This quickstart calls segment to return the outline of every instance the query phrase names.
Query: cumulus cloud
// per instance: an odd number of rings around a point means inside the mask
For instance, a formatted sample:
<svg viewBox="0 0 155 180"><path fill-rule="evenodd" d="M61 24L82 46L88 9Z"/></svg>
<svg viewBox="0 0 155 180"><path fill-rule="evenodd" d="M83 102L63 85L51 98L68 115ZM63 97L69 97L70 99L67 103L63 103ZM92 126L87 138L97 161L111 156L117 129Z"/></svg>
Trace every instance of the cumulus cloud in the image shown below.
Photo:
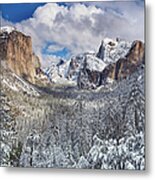
<svg viewBox="0 0 155 180"><path fill-rule="evenodd" d="M34 50L36 53L42 60L43 67L48 64L50 58L57 59L52 57L48 54L43 54L42 49L47 47L47 52L52 52L61 50L65 48L69 49L71 55L91 50L96 50L99 45L101 40L106 36L113 38L119 37L127 39L127 40L144 39L144 11L142 3L130 2L89 2L85 3L70 3L67 5L62 5L55 3L48 3L43 6L37 8L32 17L14 25L21 31L31 36L33 41ZM51 43L55 43L52 45L46 46Z"/></svg>

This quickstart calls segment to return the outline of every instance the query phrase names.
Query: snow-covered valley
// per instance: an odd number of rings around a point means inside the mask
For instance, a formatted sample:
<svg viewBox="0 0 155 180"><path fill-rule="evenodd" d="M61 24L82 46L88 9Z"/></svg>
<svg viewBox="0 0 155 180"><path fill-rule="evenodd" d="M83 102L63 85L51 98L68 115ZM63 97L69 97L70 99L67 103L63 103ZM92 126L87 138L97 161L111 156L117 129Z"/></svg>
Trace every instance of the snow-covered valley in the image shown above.
<svg viewBox="0 0 155 180"><path fill-rule="evenodd" d="M32 50L31 43L31 38L9 27L1 29L0 41L1 75L0 100L1 132L0 143L1 141L0 154L0 160L1 166L24 167L41 167L64 168L108 169L128 169L145 170L145 93L144 86L145 80L144 43L140 41L129 42L116 38L115 40L106 38L102 41L97 52L85 52L74 56L67 60L61 60L57 63L53 63L44 70L41 69L39 59ZM19 45L21 52L17 51ZM27 48L26 54L23 46ZM16 55L12 56L13 52Z"/></svg>
<svg viewBox="0 0 155 180"><path fill-rule="evenodd" d="M53 87L46 91L40 93L40 97L33 94L29 95L2 88L1 95L1 102L2 106L0 111L1 115L1 166L39 167L88 168L107 169L132 169L143 170L145 167L145 143L144 145L145 116L144 112L145 106L144 91L140 91L144 85L144 69L139 68L139 70L126 80L124 80L111 86L93 91L83 90L78 90L73 87L65 89L63 86Z"/></svg>

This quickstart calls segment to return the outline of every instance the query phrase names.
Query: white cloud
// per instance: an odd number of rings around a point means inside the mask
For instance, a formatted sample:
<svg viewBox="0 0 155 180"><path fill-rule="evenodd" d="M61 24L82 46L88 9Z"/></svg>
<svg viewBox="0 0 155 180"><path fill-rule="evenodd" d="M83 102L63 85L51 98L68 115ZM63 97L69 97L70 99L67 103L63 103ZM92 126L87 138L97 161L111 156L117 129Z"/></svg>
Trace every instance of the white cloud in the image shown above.
<svg viewBox="0 0 155 180"><path fill-rule="evenodd" d="M46 54L42 55L43 60L42 64L42 68L46 68L52 64L55 63L53 64L57 64L60 60L60 58L54 55L51 55Z"/></svg>
<svg viewBox="0 0 155 180"><path fill-rule="evenodd" d="M55 44L57 45L49 45L47 48L47 52L50 52L48 53L53 52L62 51L63 49L63 47L59 45Z"/></svg>
<svg viewBox="0 0 155 180"><path fill-rule="evenodd" d="M144 13L143 6L138 5L134 2L89 2L85 4L77 3L71 3L70 7L61 5L54 3L48 3L41 7L37 8L33 15L33 17L16 24L16 27L27 34L31 35L33 40L34 50L39 56L42 60L43 65L47 64L51 56L42 54L42 48L47 47L47 43L54 42L55 45L49 46L48 49L54 52L63 49L64 47L70 50L71 54L75 54L90 50L96 50L98 47L101 40L106 36L114 38L118 36L129 40L140 39L144 40ZM48 57L48 60L44 59Z"/></svg>
<svg viewBox="0 0 155 180"><path fill-rule="evenodd" d="M61 51L65 48L57 44L52 44L54 45L49 45L47 48L47 52L51 53L59 51Z"/></svg>

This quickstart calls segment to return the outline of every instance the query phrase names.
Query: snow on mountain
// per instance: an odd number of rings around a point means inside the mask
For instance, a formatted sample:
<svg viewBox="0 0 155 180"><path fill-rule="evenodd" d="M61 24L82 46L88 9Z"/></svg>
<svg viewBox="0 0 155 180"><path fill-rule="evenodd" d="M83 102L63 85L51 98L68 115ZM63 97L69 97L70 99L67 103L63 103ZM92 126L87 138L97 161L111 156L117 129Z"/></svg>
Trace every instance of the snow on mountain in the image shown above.
<svg viewBox="0 0 155 180"><path fill-rule="evenodd" d="M60 84L64 83L64 82L73 84L77 83L77 78L79 74L79 71L83 68L83 64L86 57L86 55L89 62L88 62L92 67L90 68L96 69L100 68L100 69L104 68L102 66L103 65L104 67L104 62L101 62L102 65L101 66L96 65L98 64L98 60L95 56L96 54L95 52L90 50L90 51L76 55L77 56L72 56L69 60L65 60L59 59L61 60L57 63L54 62L48 67L43 70L47 76L50 80L51 82ZM90 64L92 63L92 65ZM91 60L91 63L90 62Z"/></svg>
<svg viewBox="0 0 155 180"><path fill-rule="evenodd" d="M108 38L105 38L102 42L100 47L102 46L104 47L103 51L104 49L104 57L103 61L106 63L111 63L115 62L120 58L124 57L126 55L130 48L132 43L121 39L116 38L116 40Z"/></svg>
<svg viewBox="0 0 155 180"><path fill-rule="evenodd" d="M50 67L48 67L45 71L47 75L52 82L60 84L63 82L73 82L77 84L77 82L80 72L84 67L84 62L86 59L87 63L87 68L91 71L96 71L100 72L104 70L104 69L108 64L116 62L119 59L125 56L129 50L131 46L131 43L121 39L115 39L105 38L101 43L100 48L99 46L99 50L96 54L95 52L90 50L89 52L82 53L75 56L73 56L68 60L64 60L66 61L60 60L59 64L52 63Z"/></svg>
<svg viewBox="0 0 155 180"><path fill-rule="evenodd" d="M95 87L100 85L100 74L104 69L107 65L106 63L105 63L100 59L95 56L91 55L86 55L84 61L83 65L78 74L77 79L77 84L79 88L89 89L88 88L90 87L94 89Z"/></svg>
<svg viewBox="0 0 155 180"><path fill-rule="evenodd" d="M4 27L0 27L1 32L7 32L8 34L15 30L16 30L16 28L12 26L2 26Z"/></svg>
<svg viewBox="0 0 155 180"><path fill-rule="evenodd" d="M77 78L79 74L79 71L82 69L85 58L85 54L80 54L76 56L73 56L70 60L70 61L67 74L67 78L70 80L77 81Z"/></svg>
<svg viewBox="0 0 155 180"><path fill-rule="evenodd" d="M90 71L99 71L99 72L103 71L103 69L108 65L106 64L100 59L96 57L91 55L87 55L86 57L87 67Z"/></svg>
<svg viewBox="0 0 155 180"><path fill-rule="evenodd" d="M40 94L38 90L32 85L31 84L20 77L18 76L14 73L10 71L7 71L1 67L1 83L4 89L8 90L6 91L10 91L10 90L15 92L19 92L20 94L20 92L25 93L29 95L35 96L39 96Z"/></svg>
<svg viewBox="0 0 155 180"><path fill-rule="evenodd" d="M60 60L60 62L56 64L57 63L52 63L49 68L44 69L44 71L47 76L52 83L62 84L67 83L65 84L75 83L71 81L73 80L71 80L67 79L68 68L70 63L70 60L66 61Z"/></svg>

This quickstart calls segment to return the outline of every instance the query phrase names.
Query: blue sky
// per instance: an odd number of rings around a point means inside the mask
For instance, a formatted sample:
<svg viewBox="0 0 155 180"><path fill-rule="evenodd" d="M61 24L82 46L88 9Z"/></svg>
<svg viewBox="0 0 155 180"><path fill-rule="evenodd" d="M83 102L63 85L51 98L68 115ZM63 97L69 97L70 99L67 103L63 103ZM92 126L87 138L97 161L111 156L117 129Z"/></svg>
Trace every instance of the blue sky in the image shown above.
<svg viewBox="0 0 155 180"><path fill-rule="evenodd" d="M61 48L57 50L56 48L55 51L51 51L50 52L49 47L57 44L54 42L47 42L46 44L42 49L42 54L46 54L60 57L61 58L65 58L63 57L68 58L70 53L70 52L68 48L64 47Z"/></svg>
<svg viewBox="0 0 155 180"><path fill-rule="evenodd" d="M26 34L32 36L33 45L33 49L42 60L43 64L47 64L52 61L58 58L68 58L72 55L84 52L91 50L96 51L102 39L106 37L115 38L117 37L124 38L131 41L137 39L144 40L144 2L141 0L135 2L131 1L116 1L110 2L106 1L100 2L71 3L39 3L5 4L1 4L0 8L2 12L2 25L10 25L14 26L21 31Z"/></svg>
<svg viewBox="0 0 155 180"><path fill-rule="evenodd" d="M33 16L32 15L36 9L40 6L43 6L47 3L19 3L13 4L14 3L10 4L0 4L0 8L3 13L2 12L2 17L5 19L10 21L16 23L29 18ZM63 5L66 5L67 7L66 3L61 3L61 2L57 4Z"/></svg>
<svg viewBox="0 0 155 180"><path fill-rule="evenodd" d="M31 18L33 14L37 8L45 5L46 3L20 3L16 4L0 4L0 8L2 12L2 17L7 20L13 23L18 23L24 20ZM67 58L69 56L69 52L68 48L65 48L65 46L62 50L54 51L56 52L51 52L47 51L46 46L42 48L42 54L45 54L57 56L63 58ZM66 3L59 3L57 4L67 6ZM47 43L48 46L51 43Z"/></svg>
<svg viewBox="0 0 155 180"><path fill-rule="evenodd" d="M24 3L22 4L1 4L2 16L3 18L10 21L14 23L19 22L26 19L30 18L36 9L37 8L40 6L42 6L46 4L44 3Z"/></svg>

